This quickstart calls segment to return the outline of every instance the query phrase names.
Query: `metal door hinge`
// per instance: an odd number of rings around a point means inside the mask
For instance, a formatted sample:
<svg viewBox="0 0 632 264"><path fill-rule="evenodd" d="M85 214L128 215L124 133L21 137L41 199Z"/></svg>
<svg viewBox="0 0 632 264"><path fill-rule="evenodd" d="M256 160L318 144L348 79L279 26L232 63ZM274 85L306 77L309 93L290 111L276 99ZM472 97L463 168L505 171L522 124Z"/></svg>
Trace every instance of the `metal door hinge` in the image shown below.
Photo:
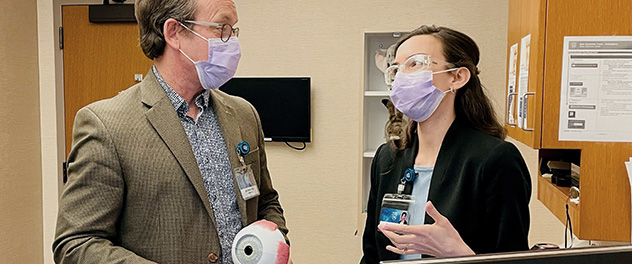
<svg viewBox="0 0 632 264"><path fill-rule="evenodd" d="M143 79L143 74L134 74L134 81L137 82L141 82Z"/></svg>
<svg viewBox="0 0 632 264"><path fill-rule="evenodd" d="M64 28L60 26L59 29L59 49L62 50L63 50L64 46L63 29Z"/></svg>

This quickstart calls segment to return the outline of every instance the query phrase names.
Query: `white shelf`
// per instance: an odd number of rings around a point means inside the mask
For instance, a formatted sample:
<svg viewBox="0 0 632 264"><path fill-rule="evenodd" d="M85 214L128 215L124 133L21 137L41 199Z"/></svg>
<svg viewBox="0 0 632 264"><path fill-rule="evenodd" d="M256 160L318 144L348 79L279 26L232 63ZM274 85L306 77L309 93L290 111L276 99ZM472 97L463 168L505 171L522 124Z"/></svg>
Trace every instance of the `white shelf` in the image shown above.
<svg viewBox="0 0 632 264"><path fill-rule="evenodd" d="M362 153L361 161L362 165L361 180L361 213L365 213L371 184L370 179L370 172L372 159L375 155L377 148L385 142L385 125L389 119L388 109L383 105L381 101L389 97L390 93L389 87L384 83L384 75L375 64L375 54L378 49L386 49L393 44L397 42L398 37L394 36L393 32L373 33L366 32L364 36L365 45L364 48L364 78L363 87L361 92L363 97L363 137L361 149Z"/></svg>
<svg viewBox="0 0 632 264"><path fill-rule="evenodd" d="M364 91L364 96L371 97L386 97L390 96L390 91Z"/></svg>

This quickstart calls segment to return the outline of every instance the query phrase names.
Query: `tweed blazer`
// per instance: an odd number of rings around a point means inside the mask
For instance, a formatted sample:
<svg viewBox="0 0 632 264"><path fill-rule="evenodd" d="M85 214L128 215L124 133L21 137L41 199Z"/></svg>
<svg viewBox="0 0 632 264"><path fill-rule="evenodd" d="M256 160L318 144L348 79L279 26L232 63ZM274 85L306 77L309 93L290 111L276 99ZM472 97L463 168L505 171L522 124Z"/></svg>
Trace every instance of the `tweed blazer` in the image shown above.
<svg viewBox="0 0 632 264"><path fill-rule="evenodd" d="M72 149L68 158L68 181L61 197L53 247L55 262L62 263L208 263L221 254L232 254L228 252L221 252L214 217L194 154L184 129L170 100L150 70L144 80L111 98L93 103L78 111L74 123ZM228 95L220 91L211 90L213 108L219 121L225 139L231 167L240 166L239 158L234 150L240 142L245 141L251 145L251 152L244 156L245 163L251 165L261 195L244 201L234 178L234 184L243 227L259 219L266 219L276 223L285 235L288 231L276 191L273 187L267 167L263 134L258 114L250 104L241 98Z"/></svg>

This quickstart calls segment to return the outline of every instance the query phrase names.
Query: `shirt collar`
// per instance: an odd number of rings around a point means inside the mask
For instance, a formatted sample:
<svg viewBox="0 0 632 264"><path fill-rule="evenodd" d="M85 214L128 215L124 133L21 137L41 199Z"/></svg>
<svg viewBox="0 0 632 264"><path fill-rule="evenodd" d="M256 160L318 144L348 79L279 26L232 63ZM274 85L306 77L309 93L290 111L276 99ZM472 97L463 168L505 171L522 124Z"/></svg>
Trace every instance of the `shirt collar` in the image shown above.
<svg viewBox="0 0 632 264"><path fill-rule="evenodd" d="M173 107L179 115L186 115L189 110L189 106L184 99L167 84L162 77L155 66L152 66L152 71L156 78L159 83L166 93L172 103ZM205 110L209 107L210 99L210 91L204 90L201 94L196 97L194 101L197 106L203 110Z"/></svg>

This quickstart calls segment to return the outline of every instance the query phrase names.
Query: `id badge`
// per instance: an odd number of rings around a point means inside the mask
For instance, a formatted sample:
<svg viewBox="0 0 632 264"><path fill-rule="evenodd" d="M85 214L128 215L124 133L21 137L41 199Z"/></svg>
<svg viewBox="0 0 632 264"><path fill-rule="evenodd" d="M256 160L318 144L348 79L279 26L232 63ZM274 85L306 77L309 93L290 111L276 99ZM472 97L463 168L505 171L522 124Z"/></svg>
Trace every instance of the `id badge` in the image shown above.
<svg viewBox="0 0 632 264"><path fill-rule="evenodd" d="M385 194L382 203L381 211L380 216L380 224L391 224L408 225L412 216L412 209L414 208L415 198L414 196L405 194Z"/></svg>
<svg viewBox="0 0 632 264"><path fill-rule="evenodd" d="M248 200L257 196L260 194L250 165L245 166L241 166L235 169L234 170L234 174L240 190L242 196L244 200Z"/></svg>

